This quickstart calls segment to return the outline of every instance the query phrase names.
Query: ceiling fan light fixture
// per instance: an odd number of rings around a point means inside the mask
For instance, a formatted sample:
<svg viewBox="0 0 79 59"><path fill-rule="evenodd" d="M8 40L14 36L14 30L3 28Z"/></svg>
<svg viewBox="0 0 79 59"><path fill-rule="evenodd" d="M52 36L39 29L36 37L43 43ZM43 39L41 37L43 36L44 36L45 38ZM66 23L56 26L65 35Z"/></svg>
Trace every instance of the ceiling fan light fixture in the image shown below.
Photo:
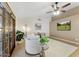
<svg viewBox="0 0 79 59"><path fill-rule="evenodd" d="M53 12L54 16L56 16L60 14L60 11L55 11Z"/></svg>

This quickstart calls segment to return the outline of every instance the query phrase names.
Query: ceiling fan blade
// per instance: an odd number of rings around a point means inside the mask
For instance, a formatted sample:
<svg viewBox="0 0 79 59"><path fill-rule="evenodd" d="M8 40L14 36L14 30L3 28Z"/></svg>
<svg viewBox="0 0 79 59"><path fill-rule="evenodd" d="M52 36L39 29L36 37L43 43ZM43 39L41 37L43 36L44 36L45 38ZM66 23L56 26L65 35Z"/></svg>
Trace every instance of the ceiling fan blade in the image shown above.
<svg viewBox="0 0 79 59"><path fill-rule="evenodd" d="M72 4L70 3L68 3L65 5L61 7L64 8Z"/></svg>
<svg viewBox="0 0 79 59"><path fill-rule="evenodd" d="M45 13L47 13L47 14L52 12L54 11L49 11Z"/></svg>
<svg viewBox="0 0 79 59"><path fill-rule="evenodd" d="M66 10L61 10L61 12L66 12Z"/></svg>

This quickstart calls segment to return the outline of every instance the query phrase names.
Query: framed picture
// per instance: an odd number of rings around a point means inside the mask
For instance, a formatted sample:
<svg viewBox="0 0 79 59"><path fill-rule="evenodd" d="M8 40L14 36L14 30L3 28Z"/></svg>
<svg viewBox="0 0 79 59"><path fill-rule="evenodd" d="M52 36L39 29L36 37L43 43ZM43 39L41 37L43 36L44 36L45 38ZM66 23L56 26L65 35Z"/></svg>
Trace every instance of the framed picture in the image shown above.
<svg viewBox="0 0 79 59"><path fill-rule="evenodd" d="M58 22L57 25L57 30L62 31L70 31L71 29L71 21L61 21L63 22Z"/></svg>

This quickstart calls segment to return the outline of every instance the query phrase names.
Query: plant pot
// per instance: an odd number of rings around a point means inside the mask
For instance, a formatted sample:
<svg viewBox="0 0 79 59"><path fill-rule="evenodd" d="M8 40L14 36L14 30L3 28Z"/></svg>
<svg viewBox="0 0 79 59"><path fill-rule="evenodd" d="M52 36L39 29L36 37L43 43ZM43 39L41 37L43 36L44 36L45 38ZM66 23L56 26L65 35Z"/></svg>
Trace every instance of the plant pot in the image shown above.
<svg viewBox="0 0 79 59"><path fill-rule="evenodd" d="M20 44L24 43L24 39L19 40L21 41L17 41L17 44Z"/></svg>
<svg viewBox="0 0 79 59"><path fill-rule="evenodd" d="M50 47L46 44L44 44L43 47L44 50L46 50Z"/></svg>

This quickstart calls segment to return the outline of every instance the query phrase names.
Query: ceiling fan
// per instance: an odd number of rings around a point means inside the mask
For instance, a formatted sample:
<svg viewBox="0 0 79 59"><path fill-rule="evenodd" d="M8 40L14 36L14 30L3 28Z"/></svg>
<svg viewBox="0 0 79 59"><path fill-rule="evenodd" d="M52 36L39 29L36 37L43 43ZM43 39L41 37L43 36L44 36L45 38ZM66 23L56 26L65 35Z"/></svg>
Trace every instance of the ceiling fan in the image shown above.
<svg viewBox="0 0 79 59"><path fill-rule="evenodd" d="M58 3L60 2L55 2L55 4L50 6L55 9L52 11L45 12L48 13L46 14L53 12L54 14L58 13L59 15L59 12L65 12L67 11L62 9L72 4L70 3L68 3L62 6L63 7L58 7Z"/></svg>

